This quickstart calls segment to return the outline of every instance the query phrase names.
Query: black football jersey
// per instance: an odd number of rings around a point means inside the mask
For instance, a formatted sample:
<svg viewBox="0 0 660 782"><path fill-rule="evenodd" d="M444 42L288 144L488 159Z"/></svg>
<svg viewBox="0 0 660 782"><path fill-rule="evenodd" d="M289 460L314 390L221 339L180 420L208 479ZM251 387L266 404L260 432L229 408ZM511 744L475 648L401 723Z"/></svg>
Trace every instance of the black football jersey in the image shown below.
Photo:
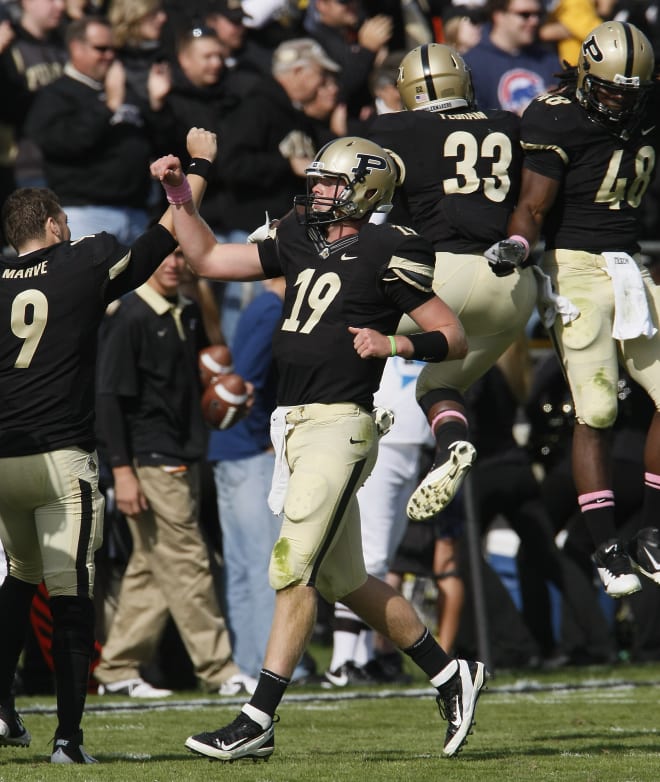
<svg viewBox="0 0 660 782"><path fill-rule="evenodd" d="M411 225L431 242L436 250L461 253L480 253L507 234L507 221L518 197L522 159L522 151L519 144L519 118L512 113L504 111L474 111L457 114L442 114L419 110L380 115L374 120L369 134L370 138L398 155L405 165L405 180L397 195L410 215Z"/></svg>
<svg viewBox="0 0 660 782"><path fill-rule="evenodd" d="M65 242L15 258L0 257L0 457L27 455L77 445L90 450L94 445L94 381L98 327L107 304L105 293L111 279L117 279L129 265L130 251L109 234L102 233L72 242Z"/></svg>
<svg viewBox="0 0 660 782"><path fill-rule="evenodd" d="M592 120L573 97L545 93L531 102L522 117L521 140L525 153L525 168L560 182L560 189L556 200L545 220L543 232L547 249L570 249L599 253L605 251L622 251L632 253L638 251L639 207L646 191L653 180L659 135L656 119L650 112L629 140L623 140Z"/></svg>
<svg viewBox="0 0 660 782"><path fill-rule="evenodd" d="M432 247L411 229L388 225L364 224L359 233L328 245L314 229L306 230L291 213L280 222L276 237L260 244L260 259L268 277L284 275L287 283L282 319L274 337L273 347L278 373L278 405L353 402L370 410L385 364L385 359L361 359L354 349L349 326L369 327L386 334L394 334L403 312L409 312L433 297L431 287L434 259Z"/></svg>

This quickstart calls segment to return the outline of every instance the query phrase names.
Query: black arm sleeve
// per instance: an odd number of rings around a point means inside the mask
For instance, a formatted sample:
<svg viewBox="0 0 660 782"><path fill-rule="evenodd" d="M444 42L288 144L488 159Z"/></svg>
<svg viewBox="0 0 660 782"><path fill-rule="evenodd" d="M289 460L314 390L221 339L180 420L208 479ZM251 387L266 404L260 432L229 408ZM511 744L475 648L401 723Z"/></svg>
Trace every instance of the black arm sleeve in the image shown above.
<svg viewBox="0 0 660 782"><path fill-rule="evenodd" d="M108 303L133 290L146 282L160 264L177 247L177 242L170 232L158 223L140 236L131 247L131 259L125 271L109 282L105 295L105 301Z"/></svg>
<svg viewBox="0 0 660 782"><path fill-rule="evenodd" d="M132 465L132 456L124 422L124 418L119 397L111 394L98 394L97 399L97 425L99 437L104 443L108 462L111 468L126 465Z"/></svg>

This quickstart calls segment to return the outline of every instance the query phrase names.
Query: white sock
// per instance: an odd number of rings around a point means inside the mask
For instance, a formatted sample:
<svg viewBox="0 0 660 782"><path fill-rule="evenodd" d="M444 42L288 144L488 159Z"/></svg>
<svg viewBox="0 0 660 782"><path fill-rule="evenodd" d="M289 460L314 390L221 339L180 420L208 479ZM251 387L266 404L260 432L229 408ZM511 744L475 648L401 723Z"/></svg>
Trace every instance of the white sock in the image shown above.
<svg viewBox="0 0 660 782"><path fill-rule="evenodd" d="M452 660L435 676L429 682L436 688L444 684L455 674L458 669L458 660Z"/></svg>
<svg viewBox="0 0 660 782"><path fill-rule="evenodd" d="M248 703L246 703L241 710L244 713L251 719L258 724L265 730L269 728L272 723L272 718L267 714Z"/></svg>

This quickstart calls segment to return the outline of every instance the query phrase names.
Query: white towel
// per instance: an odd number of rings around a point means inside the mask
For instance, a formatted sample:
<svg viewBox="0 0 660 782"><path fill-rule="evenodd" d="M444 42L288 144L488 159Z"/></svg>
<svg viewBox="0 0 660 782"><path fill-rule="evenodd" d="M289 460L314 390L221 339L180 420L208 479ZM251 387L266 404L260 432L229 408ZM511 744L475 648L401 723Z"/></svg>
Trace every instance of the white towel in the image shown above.
<svg viewBox="0 0 660 782"><path fill-rule="evenodd" d="M545 328L551 329L557 316L561 316L564 325L578 318L581 311L567 297L556 294L553 290L551 278L535 265L531 266L536 275L537 287L537 308L542 322Z"/></svg>
<svg viewBox="0 0 660 782"><path fill-rule="evenodd" d="M612 280L614 292L615 314L612 335L615 339L622 340L633 339L643 335L650 339L657 331L652 320L649 310L645 287L640 270L635 261L631 256L623 252L602 252L607 264L606 270Z"/></svg>
<svg viewBox="0 0 660 782"><path fill-rule="evenodd" d="M278 406L271 415L270 424L270 433L275 453L275 461L270 492L268 498L268 506L275 515L279 515L283 510L290 472L286 455L286 435L294 426L286 422L286 414L292 408L288 406Z"/></svg>

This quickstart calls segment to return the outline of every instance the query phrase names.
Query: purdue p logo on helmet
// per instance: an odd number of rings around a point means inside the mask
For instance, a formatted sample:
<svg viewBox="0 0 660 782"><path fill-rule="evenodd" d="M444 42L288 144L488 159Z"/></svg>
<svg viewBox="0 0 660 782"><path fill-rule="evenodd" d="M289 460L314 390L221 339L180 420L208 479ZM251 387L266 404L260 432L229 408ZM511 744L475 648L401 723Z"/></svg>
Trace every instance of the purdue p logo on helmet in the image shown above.
<svg viewBox="0 0 660 782"><path fill-rule="evenodd" d="M655 57L652 46L644 34L632 24L614 21L608 21L595 28L583 41L577 68L576 98L592 119L604 125L618 135L627 136L641 118L652 83Z"/></svg>
<svg viewBox="0 0 660 782"><path fill-rule="evenodd" d="M349 218L359 219L372 212L387 212L391 210L394 191L402 176L402 172L391 154L374 142L358 137L345 137L329 142L319 151L307 170L308 191L306 196L299 196L294 199L296 206L305 206L304 219L305 224L326 224ZM336 178L344 188L332 198L320 198L312 193L312 188L319 177Z"/></svg>

